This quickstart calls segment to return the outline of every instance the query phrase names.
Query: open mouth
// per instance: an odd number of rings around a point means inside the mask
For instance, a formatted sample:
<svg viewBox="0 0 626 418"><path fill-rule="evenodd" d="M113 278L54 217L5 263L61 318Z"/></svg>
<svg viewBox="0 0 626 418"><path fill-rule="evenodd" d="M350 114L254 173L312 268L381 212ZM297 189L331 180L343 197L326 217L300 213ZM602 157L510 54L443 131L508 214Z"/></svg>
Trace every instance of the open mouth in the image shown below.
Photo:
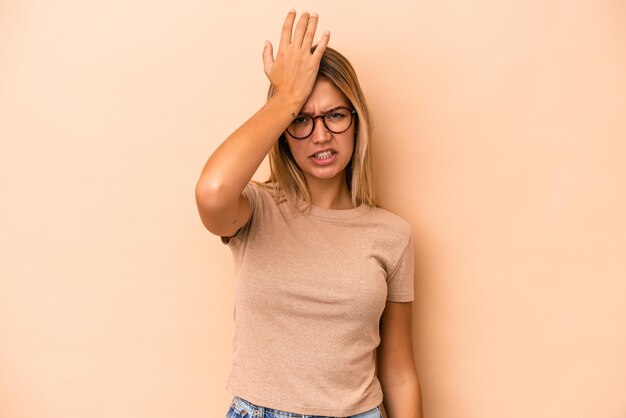
<svg viewBox="0 0 626 418"><path fill-rule="evenodd" d="M313 158L317 160L323 160L330 159L332 156L336 154L336 151L332 150L327 150L312 155L312 159Z"/></svg>

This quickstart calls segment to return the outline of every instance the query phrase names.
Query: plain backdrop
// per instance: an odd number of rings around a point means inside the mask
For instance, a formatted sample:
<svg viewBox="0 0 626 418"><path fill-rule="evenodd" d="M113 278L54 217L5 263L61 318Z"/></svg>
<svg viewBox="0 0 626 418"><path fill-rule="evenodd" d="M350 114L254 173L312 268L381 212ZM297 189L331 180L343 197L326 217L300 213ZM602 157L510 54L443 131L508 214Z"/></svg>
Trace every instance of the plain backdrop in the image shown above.
<svg viewBox="0 0 626 418"><path fill-rule="evenodd" d="M206 1L154 1L2 0L0 8L0 418L202 418L224 417L233 397L225 389L232 357L234 272L229 249L202 227L195 203L194 188L204 163L216 147L264 103L268 82L263 73L261 55L266 38L277 46L281 24L289 8L319 12L319 30L331 30L330 45L345 54L355 66L373 114L376 184L384 204L413 225L415 244L414 352L423 393L425 418L626 418L626 144L626 3L618 0L464 1ZM269 172L266 160L254 177L263 181Z"/></svg>

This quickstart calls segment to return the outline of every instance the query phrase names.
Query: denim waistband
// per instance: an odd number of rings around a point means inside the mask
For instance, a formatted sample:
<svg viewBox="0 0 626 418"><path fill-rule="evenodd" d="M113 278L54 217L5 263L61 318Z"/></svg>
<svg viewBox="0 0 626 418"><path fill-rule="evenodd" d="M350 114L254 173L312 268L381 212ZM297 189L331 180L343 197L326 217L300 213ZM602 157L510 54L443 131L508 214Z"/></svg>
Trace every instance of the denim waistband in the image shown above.
<svg viewBox="0 0 626 418"><path fill-rule="evenodd" d="M266 418L269 416L277 416L281 418L341 418L339 417L334 417L315 415L306 415L279 410L256 405L238 396L235 396L232 401L231 406L241 418ZM368 411L356 415L352 415L353 418L382 418L382 413L380 407L376 405L376 407Z"/></svg>

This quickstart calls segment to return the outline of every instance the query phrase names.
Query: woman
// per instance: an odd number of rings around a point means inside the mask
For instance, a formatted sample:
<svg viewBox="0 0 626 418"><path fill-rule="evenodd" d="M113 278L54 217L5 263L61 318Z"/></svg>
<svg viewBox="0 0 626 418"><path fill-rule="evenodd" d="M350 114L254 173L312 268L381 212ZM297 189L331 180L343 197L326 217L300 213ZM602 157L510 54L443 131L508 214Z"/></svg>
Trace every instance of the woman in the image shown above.
<svg viewBox="0 0 626 418"><path fill-rule="evenodd" d="M342 55L328 47L330 33L325 31L317 47L312 46L318 19L317 14L302 13L294 30L296 13L292 9L285 19L275 60L271 43L266 42L263 58L265 72L271 83L267 103L219 146L207 161L196 187L196 200L203 225L231 248L236 267L235 328L233 368L226 387L235 395L226 417L260 416L274 418L292 416L353 417L382 417L380 404L383 399L387 416L394 418L421 417L420 390L412 352L411 325L411 303L413 295L413 247L410 224L381 207L373 187L369 141L370 131L369 114L353 68ZM264 184L250 180L268 152L270 156L271 176Z"/></svg>

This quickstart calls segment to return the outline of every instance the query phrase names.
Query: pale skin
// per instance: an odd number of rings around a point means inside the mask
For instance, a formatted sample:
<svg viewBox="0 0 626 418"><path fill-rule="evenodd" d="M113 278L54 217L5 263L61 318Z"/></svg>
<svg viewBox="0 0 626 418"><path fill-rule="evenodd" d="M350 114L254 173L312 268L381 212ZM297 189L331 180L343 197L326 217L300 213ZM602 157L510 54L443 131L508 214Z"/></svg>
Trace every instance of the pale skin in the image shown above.
<svg viewBox="0 0 626 418"><path fill-rule="evenodd" d="M319 19L316 14L303 13L295 26L296 14L292 9L283 23L277 54L274 58L272 43L266 42L262 55L265 73L275 89L275 95L220 145L206 162L195 189L196 200L202 223L211 233L221 236L232 236L250 219L251 210L243 191L273 145L300 111L316 116L338 106L352 107L344 95L328 81L316 78L320 60L330 38L329 31L323 33L314 52L310 53ZM412 343L412 302L387 302L382 317L381 342L377 350L377 374L383 390L385 411L388 418L423 418L419 381L414 362ZM330 132L318 117L312 135L302 141L285 134L290 149L308 184L313 205L333 209L348 209L353 208L345 177L345 168L349 162L353 151L355 129L354 124L346 131L339 134ZM337 151L336 158L331 164L320 166L312 162L311 155L329 147Z"/></svg>

